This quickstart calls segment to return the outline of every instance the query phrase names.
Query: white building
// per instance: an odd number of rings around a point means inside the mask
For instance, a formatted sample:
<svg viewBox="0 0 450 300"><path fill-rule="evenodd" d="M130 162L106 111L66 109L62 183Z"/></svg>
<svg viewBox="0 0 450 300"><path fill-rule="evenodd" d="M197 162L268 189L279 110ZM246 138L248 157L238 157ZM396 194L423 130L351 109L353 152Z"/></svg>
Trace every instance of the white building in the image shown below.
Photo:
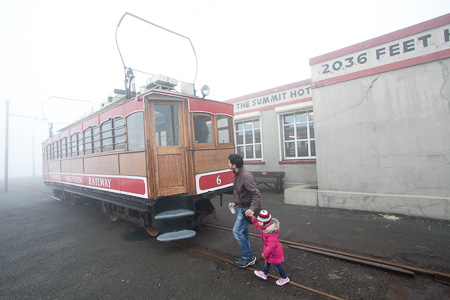
<svg viewBox="0 0 450 300"><path fill-rule="evenodd" d="M292 188L285 190L285 201L289 203L400 214L450 220L450 13L441 17L323 55L310 59L311 71L311 80L306 80L230 100L235 107L236 152L242 154L249 169L255 171L286 171L285 185ZM304 190L305 184L318 185L318 190Z"/></svg>

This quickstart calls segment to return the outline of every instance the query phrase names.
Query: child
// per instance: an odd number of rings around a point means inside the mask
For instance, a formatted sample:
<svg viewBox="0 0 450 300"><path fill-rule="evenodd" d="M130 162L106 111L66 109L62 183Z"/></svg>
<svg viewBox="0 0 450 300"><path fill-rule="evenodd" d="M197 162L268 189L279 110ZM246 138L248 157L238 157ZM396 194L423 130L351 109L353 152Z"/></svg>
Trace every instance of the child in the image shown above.
<svg viewBox="0 0 450 300"><path fill-rule="evenodd" d="M278 234L280 230L280 224L278 220L274 218L272 220L271 214L266 210L261 210L257 217L253 216L252 221L253 225L258 229L259 229L264 246L262 256L265 260L264 271L254 271L255 275L265 280L267 279L267 275L271 264L274 264L276 269L280 274L281 278L276 281L276 284L282 286L290 281L285 272L281 266L281 263L284 262L284 255L281 243L278 240Z"/></svg>

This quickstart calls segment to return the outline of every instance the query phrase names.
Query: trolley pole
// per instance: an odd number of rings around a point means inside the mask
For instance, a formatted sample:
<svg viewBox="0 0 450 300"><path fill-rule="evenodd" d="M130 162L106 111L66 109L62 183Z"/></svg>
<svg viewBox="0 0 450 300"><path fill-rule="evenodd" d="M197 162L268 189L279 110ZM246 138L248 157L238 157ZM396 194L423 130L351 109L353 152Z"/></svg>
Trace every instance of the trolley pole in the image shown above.
<svg viewBox="0 0 450 300"><path fill-rule="evenodd" d="M32 156L33 172L33 178L35 178L35 153L34 136L34 129L32 132Z"/></svg>
<svg viewBox="0 0 450 300"><path fill-rule="evenodd" d="M9 102L7 99L6 104L6 124L5 143L5 177L4 186L5 184L4 190L6 194L8 191L8 150L9 134L8 136L9 130Z"/></svg>

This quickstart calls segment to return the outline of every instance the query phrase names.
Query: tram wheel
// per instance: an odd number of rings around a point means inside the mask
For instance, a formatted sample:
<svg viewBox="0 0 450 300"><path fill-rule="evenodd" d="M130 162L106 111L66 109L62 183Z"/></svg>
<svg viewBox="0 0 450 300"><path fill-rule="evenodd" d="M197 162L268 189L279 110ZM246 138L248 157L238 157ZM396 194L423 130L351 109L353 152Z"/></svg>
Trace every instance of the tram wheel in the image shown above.
<svg viewBox="0 0 450 300"><path fill-rule="evenodd" d="M75 206L79 204L79 201L78 200L74 195L70 194L69 197L69 203L73 206Z"/></svg>
<svg viewBox="0 0 450 300"><path fill-rule="evenodd" d="M144 227L149 235L153 237L155 237L159 235L160 231L158 230L153 229L148 227Z"/></svg>

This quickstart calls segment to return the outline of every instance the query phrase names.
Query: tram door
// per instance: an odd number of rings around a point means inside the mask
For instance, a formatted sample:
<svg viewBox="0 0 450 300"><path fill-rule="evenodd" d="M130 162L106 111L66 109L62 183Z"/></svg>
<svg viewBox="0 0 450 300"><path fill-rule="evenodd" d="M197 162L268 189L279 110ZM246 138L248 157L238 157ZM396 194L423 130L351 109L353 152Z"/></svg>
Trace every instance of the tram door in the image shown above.
<svg viewBox="0 0 450 300"><path fill-rule="evenodd" d="M187 192L185 147L185 138L183 133L185 132L183 116L183 107L182 102L176 101L150 101L149 109L151 123L150 127L150 145L153 151L149 151L153 165L156 196L163 196L183 193Z"/></svg>

